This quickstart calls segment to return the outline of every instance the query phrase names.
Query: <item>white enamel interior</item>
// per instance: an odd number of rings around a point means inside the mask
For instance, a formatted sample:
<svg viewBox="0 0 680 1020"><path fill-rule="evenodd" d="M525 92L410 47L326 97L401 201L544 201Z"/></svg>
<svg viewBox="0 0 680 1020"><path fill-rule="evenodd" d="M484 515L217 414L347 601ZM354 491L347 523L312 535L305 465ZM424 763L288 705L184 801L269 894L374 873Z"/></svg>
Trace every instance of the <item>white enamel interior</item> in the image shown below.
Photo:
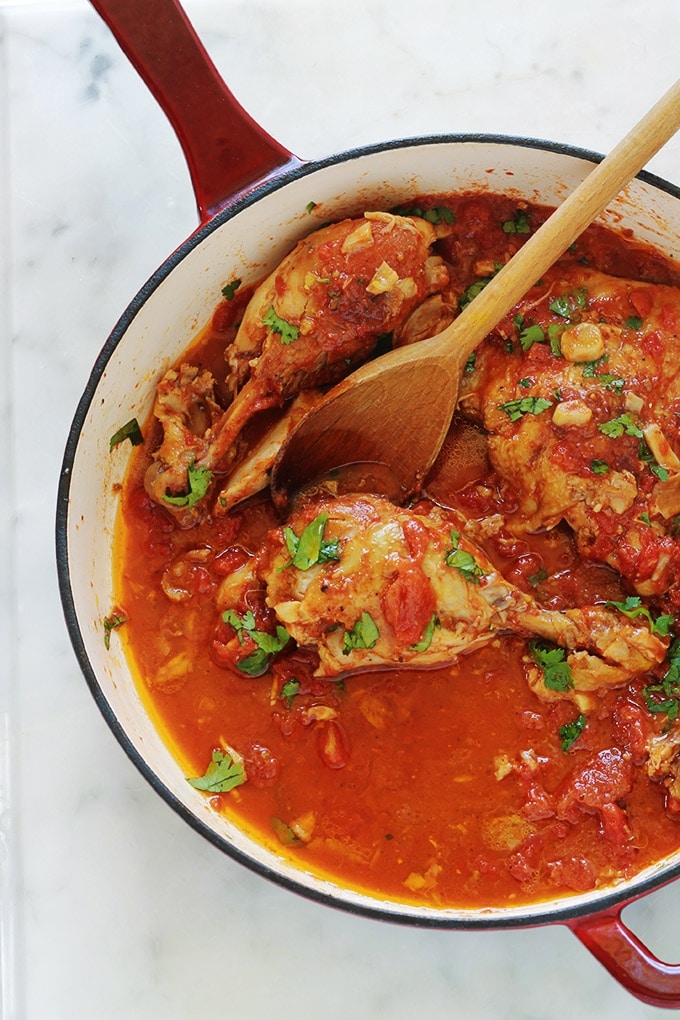
<svg viewBox="0 0 680 1020"><path fill-rule="evenodd" d="M475 911L419 909L368 897L321 881L259 846L230 822L211 810L205 797L188 786L184 774L163 743L145 711L115 636L109 652L104 648L102 622L112 606L111 544L116 507L113 485L122 479L130 449L127 442L109 453L109 437L134 415L142 422L150 411L155 383L212 313L224 284L236 276L248 282L259 277L285 253L298 238L326 220L369 207L390 207L420 193L480 189L515 193L533 201L557 204L593 166L585 157L516 143L485 140L435 141L361 154L317 168L266 194L212 230L167 273L162 269L159 281L124 330L105 365L96 368L82 406L87 408L70 472L70 495L65 530L69 580L62 583L67 607L71 596L78 624L69 621L73 640L101 708L122 744L162 794L208 836L260 871L270 871L302 892L352 908L424 924L533 924L565 914L564 899L538 906ZM607 213L606 220L673 255L678 253L680 230L680 200L663 189L637 179ZM676 861L662 863L625 888L627 897L668 876ZM568 908L571 913L598 909L612 892L571 897ZM310 200L318 203L312 216L305 211Z"/></svg>

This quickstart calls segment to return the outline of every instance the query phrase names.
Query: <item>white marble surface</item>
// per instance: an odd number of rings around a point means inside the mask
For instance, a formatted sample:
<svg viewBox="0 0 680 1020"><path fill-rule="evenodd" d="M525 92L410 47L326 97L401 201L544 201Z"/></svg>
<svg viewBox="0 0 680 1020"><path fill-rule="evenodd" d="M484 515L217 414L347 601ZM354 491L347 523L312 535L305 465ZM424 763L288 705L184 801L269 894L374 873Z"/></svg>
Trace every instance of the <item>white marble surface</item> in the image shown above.
<svg viewBox="0 0 680 1020"><path fill-rule="evenodd" d="M2 1014L4 1020L177 1020L218 1018L305 1020L440 1018L539 1020L649 1018L661 1012L627 996L564 928L508 932L434 932L382 925L312 904L255 877L202 841L151 792L110 735L79 673L61 616L54 565L53 520L58 472L70 420L95 355L120 313L152 271L195 226L194 202L180 149L161 114L86 2L0 2L0 395L1 431L0 662L0 883ZM434 132L482 131L543 137L605 151L670 84L676 72L680 17L678 0L572 0L568 5L526 0L425 0L343 0L187 0L187 8L233 90L258 121L298 155L312 158L367 142ZM627 909L626 919L663 957L680 959L680 885ZM655 158L652 169L680 185L680 139Z"/></svg>

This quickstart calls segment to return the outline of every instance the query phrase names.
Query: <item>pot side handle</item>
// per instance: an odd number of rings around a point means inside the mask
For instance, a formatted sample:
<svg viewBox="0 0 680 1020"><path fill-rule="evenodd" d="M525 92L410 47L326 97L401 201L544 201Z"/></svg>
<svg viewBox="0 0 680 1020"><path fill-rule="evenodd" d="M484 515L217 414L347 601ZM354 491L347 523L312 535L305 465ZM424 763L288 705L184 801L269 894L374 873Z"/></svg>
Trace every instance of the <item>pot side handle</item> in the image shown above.
<svg viewBox="0 0 680 1020"><path fill-rule="evenodd" d="M286 168L300 166L301 161L267 134L244 110L224 82L177 0L90 0L91 4L109 27L121 48L154 96L171 123L186 158L201 222L206 222L223 205L252 189L255 184L276 176Z"/></svg>
<svg viewBox="0 0 680 1020"><path fill-rule="evenodd" d="M659 960L626 926L621 919L619 912L569 923L569 927L584 945L625 989L644 1002L657 1007L680 1008L680 965L668 964Z"/></svg>

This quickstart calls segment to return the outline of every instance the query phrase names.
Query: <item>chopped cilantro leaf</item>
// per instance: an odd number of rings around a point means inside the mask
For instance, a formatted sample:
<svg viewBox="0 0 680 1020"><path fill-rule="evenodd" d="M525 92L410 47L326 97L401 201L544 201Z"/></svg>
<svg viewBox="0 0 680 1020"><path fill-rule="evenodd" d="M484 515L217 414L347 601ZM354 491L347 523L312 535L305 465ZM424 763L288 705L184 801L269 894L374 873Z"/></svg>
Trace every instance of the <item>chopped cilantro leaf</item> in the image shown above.
<svg viewBox="0 0 680 1020"><path fill-rule="evenodd" d="M446 553L444 558L445 564L458 570L467 582L475 584L479 584L479 579L485 576L485 573L477 563L472 554L459 548L460 534L457 530L451 530L450 535L452 546Z"/></svg>
<svg viewBox="0 0 680 1020"><path fill-rule="evenodd" d="M530 642L529 647L532 656L536 664L543 670L545 687L554 691L563 692L573 688L574 684L570 666L566 660L566 654L565 649L537 639Z"/></svg>
<svg viewBox="0 0 680 1020"><path fill-rule="evenodd" d="M439 620L435 614L433 614L430 619L423 632L423 634L419 642L411 646L411 649L419 653L427 651L431 643L435 628L441 626Z"/></svg>
<svg viewBox="0 0 680 1020"><path fill-rule="evenodd" d="M528 396L504 403L498 406L509 416L511 422L517 421L526 414L538 415L552 406L552 401L547 399L534 396Z"/></svg>
<svg viewBox="0 0 680 1020"><path fill-rule="evenodd" d="M190 778L186 780L196 789L214 794L227 792L246 782L247 777L243 763L233 759L231 755L224 751L217 749L212 752L211 761L202 777Z"/></svg>
<svg viewBox="0 0 680 1020"><path fill-rule="evenodd" d="M255 677L262 675L268 668L271 657L285 647L290 640L290 636L283 626L277 624L275 636L256 629L256 621L253 613L249 610L240 617L235 610L226 610L222 615L223 621L229 624L236 630L239 642L243 645L248 638L256 645L255 650L236 663L238 669L242 672Z"/></svg>
<svg viewBox="0 0 680 1020"><path fill-rule="evenodd" d="M667 656L668 668L660 683L646 686L643 690L643 694L647 708L653 714L665 713L670 721L677 719L680 711L680 639L675 638L671 643Z"/></svg>
<svg viewBox="0 0 680 1020"><path fill-rule="evenodd" d="M582 733L586 725L587 720L584 714L580 714L573 721L559 727L558 731L561 741L562 750L566 752Z"/></svg>
<svg viewBox="0 0 680 1020"><path fill-rule="evenodd" d="M654 619L647 607L643 605L640 596L629 596L623 601L616 601L610 600L604 603L607 607L615 608L627 617L633 619L641 615L648 622L652 633L664 637L668 635L675 618L671 615L662 615Z"/></svg>
<svg viewBox="0 0 680 1020"><path fill-rule="evenodd" d="M340 559L340 547L338 539L324 540L323 536L328 517L327 512L322 512L308 525L304 529L299 538L290 526L285 526L283 531L285 543L291 558L287 566L293 566L300 570L306 570L316 564L320 564L330 561L336 561Z"/></svg>
<svg viewBox="0 0 680 1020"><path fill-rule="evenodd" d="M521 330L519 337L520 346L523 351L527 351L536 343L544 343L546 338L544 331L540 324L534 323Z"/></svg>
<svg viewBox="0 0 680 1020"><path fill-rule="evenodd" d="M660 481L667 481L669 476L668 470L657 463L654 456L645 439L642 439L639 445L638 454L639 458L648 466L650 471L658 477Z"/></svg>
<svg viewBox="0 0 680 1020"><path fill-rule="evenodd" d="M212 478L212 472L206 467L196 467L193 460L188 468L188 491L184 494L175 496L166 494L163 498L169 504L179 507L192 507L206 495Z"/></svg>
<svg viewBox="0 0 680 1020"><path fill-rule="evenodd" d="M110 650L110 637L113 630L117 629L127 622L128 617L118 611L114 611L108 616L103 619L104 635L104 644L106 649Z"/></svg>
<svg viewBox="0 0 680 1020"><path fill-rule="evenodd" d="M427 208L416 205L396 207L393 211L396 215L407 216L414 216L424 219L434 225L445 224L450 225L455 222L455 217L453 211L447 207L439 205Z"/></svg>
<svg viewBox="0 0 680 1020"><path fill-rule="evenodd" d="M347 655L354 649L370 649L375 645L380 635L377 627L371 615L367 612L363 612L350 631L345 631L343 639L343 654Z"/></svg>
<svg viewBox="0 0 680 1020"><path fill-rule="evenodd" d="M597 459L590 460L590 468L593 473L597 475L605 475L610 472L610 468L606 461Z"/></svg>
<svg viewBox="0 0 680 1020"><path fill-rule="evenodd" d="M503 222L502 227L503 231L508 234L531 234L531 229L528 216L523 210L518 210L513 219Z"/></svg>
<svg viewBox="0 0 680 1020"><path fill-rule="evenodd" d="M624 413L616 418L598 425L598 428L602 433L610 438L619 438L624 435L640 438L643 438L643 433L635 422L632 415L628 413Z"/></svg>
<svg viewBox="0 0 680 1020"><path fill-rule="evenodd" d="M240 278L235 278L222 288L221 292L226 301L232 301L236 292L241 285L242 281Z"/></svg>
<svg viewBox="0 0 680 1020"><path fill-rule="evenodd" d="M625 320L625 324L627 328L637 331L641 329L643 322L642 318L635 316L630 316Z"/></svg>
<svg viewBox="0 0 680 1020"><path fill-rule="evenodd" d="M298 338L299 334L299 328L278 316L273 305L262 319L263 324L269 327L272 332L280 335L282 344L288 345Z"/></svg>
<svg viewBox="0 0 680 1020"><path fill-rule="evenodd" d="M502 264L496 264L495 272L489 276L478 279L468 286L459 299L459 306L461 310L469 304L487 285L496 273L502 268Z"/></svg>
<svg viewBox="0 0 680 1020"><path fill-rule="evenodd" d="M281 699L285 702L287 708L291 709L293 701L300 689L300 682L293 677L284 683L281 689L280 694Z"/></svg>
<svg viewBox="0 0 680 1020"><path fill-rule="evenodd" d="M549 303L549 307L551 311L568 321L572 321L578 317L577 313L582 310L586 309L588 305L588 296L585 288L577 288L573 292L558 297Z"/></svg>
<svg viewBox="0 0 680 1020"><path fill-rule="evenodd" d="M128 439L133 447L143 443L143 436L140 428L137 419L133 418L120 428L111 436L109 444L109 450L111 451L118 445Z"/></svg>

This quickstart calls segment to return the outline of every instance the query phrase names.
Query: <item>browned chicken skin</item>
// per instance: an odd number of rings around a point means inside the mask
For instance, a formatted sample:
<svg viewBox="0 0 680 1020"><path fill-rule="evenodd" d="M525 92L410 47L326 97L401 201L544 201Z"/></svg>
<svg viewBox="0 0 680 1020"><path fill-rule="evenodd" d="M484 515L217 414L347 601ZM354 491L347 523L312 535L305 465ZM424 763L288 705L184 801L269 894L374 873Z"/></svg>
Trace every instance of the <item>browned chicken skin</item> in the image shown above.
<svg viewBox="0 0 680 1020"><path fill-rule="evenodd" d="M195 393L185 383L191 367L185 366L180 377L172 371L160 383L155 411L164 428L164 439L146 481L148 493L160 504L168 506L166 497L186 492L188 464L206 472L227 473L238 458L237 438L255 413L279 405L303 391L333 384L370 356L382 334L398 334L418 304L449 282L445 263L430 251L436 236L434 227L424 219L368 211L363 217L329 225L304 238L255 291L227 355L229 370L227 382L233 401L222 414L215 413L214 390L207 384L205 372L195 374ZM173 509L183 526L190 525L202 508L196 504ZM218 514L234 501L228 492L214 503ZM203 431L192 428L198 410L205 423ZM203 408L210 408L207 422Z"/></svg>
<svg viewBox="0 0 680 1020"><path fill-rule="evenodd" d="M463 380L462 409L482 422L488 433L489 455L494 467L519 495L517 526L523 530L550 528L564 519L573 529L581 554L614 567L643 596L660 597L677 588L680 572L680 548L675 538L680 502L680 461L670 445L680 446L680 293L677 288L614 278L579 266L552 268L477 351L474 370Z"/></svg>
<svg viewBox="0 0 680 1020"><path fill-rule="evenodd" d="M616 687L664 660L668 643L653 634L647 624L629 620L615 610L597 606L558 612L545 609L499 574L480 547L465 536L465 519L427 503L414 510L399 508L381 497L358 495L323 499L293 513L286 526L272 532L256 558L238 578L228 578L217 597L220 610L233 609L252 586L264 585L267 603L298 645L315 649L319 657L318 675L332 677L368 668L395 665L425 667L446 664L508 632L544 639L566 649L571 682L561 690L548 689L535 663L527 664L528 681L541 698L569 697L585 710L597 688ZM317 527L320 554L312 563L291 557L291 547Z"/></svg>

